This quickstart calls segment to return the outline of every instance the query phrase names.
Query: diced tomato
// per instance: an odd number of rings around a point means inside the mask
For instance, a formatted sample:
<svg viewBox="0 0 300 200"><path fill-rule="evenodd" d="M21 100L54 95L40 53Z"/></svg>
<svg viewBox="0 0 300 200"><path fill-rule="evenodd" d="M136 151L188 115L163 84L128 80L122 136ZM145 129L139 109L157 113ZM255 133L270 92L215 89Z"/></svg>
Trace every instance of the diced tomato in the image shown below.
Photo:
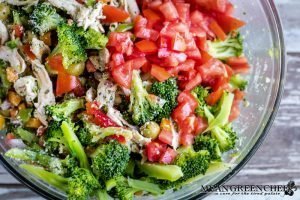
<svg viewBox="0 0 300 200"><path fill-rule="evenodd" d="M196 108L198 105L198 103L194 96L188 91L183 91L185 92L181 92L178 97L177 99L178 103L188 103L190 106L192 110L196 109Z"/></svg>
<svg viewBox="0 0 300 200"><path fill-rule="evenodd" d="M173 3L170 1L168 1L166 2L161 5L160 5L159 9L164 16L167 21L172 21L178 19L179 17L177 10Z"/></svg>
<svg viewBox="0 0 300 200"><path fill-rule="evenodd" d="M197 47L200 49L202 57L203 57L203 53L204 51L207 55L208 54L207 51L208 51L208 47L206 34L202 36L198 35L200 36L197 36L196 41Z"/></svg>
<svg viewBox="0 0 300 200"><path fill-rule="evenodd" d="M92 73L97 71L97 70L93 63L88 59L86 63L86 68L89 73Z"/></svg>
<svg viewBox="0 0 300 200"><path fill-rule="evenodd" d="M159 8L162 4L162 1L160 0L153 0L155 1L151 1L148 3L148 7L151 9L155 10L159 10Z"/></svg>
<svg viewBox="0 0 300 200"><path fill-rule="evenodd" d="M131 55L133 51L133 43L131 39L132 35L132 33L128 32L123 32L121 33L117 32L113 32L109 34L109 39L107 45L108 46L113 47L115 48L117 52L128 55Z"/></svg>
<svg viewBox="0 0 300 200"><path fill-rule="evenodd" d="M201 54L199 50L200 49L195 48L197 49L190 50L185 52L188 57L189 58L197 60L200 60L201 58Z"/></svg>
<svg viewBox="0 0 300 200"><path fill-rule="evenodd" d="M196 116L194 115L192 115L186 118L181 122L179 124L180 129L182 134L194 134L195 128L195 124Z"/></svg>
<svg viewBox="0 0 300 200"><path fill-rule="evenodd" d="M86 110L87 114L91 116L91 121L97 125L103 127L117 127L119 126L104 113L99 109L99 107L96 102L89 102L87 103L86 104Z"/></svg>
<svg viewBox="0 0 300 200"><path fill-rule="evenodd" d="M153 64L151 68L151 75L161 82L165 81L166 80L171 77L171 74L168 73L168 71L161 67L157 65Z"/></svg>
<svg viewBox="0 0 300 200"><path fill-rule="evenodd" d="M111 58L114 63L114 65L117 65L115 66L120 65L121 65L125 63L124 57L122 53L115 53L111 56L113 57Z"/></svg>
<svg viewBox="0 0 300 200"><path fill-rule="evenodd" d="M229 1L225 0L196 0L196 3L205 9L210 10L221 12L222 12L222 13L226 11L227 3Z"/></svg>
<svg viewBox="0 0 300 200"><path fill-rule="evenodd" d="M47 63L51 69L52 69L58 72L65 73L65 70L63 66L63 58L61 54L58 54L51 56L47 58Z"/></svg>
<svg viewBox="0 0 300 200"><path fill-rule="evenodd" d="M193 110L192 108L187 102L185 103L179 104L179 106L177 106L174 110L172 114L173 119L178 123L179 122L181 122L189 116L194 112L194 108Z"/></svg>
<svg viewBox="0 0 300 200"><path fill-rule="evenodd" d="M209 54L209 53L205 51L201 51L201 57L202 55L201 60L203 65L204 64L210 61L213 57L210 55Z"/></svg>
<svg viewBox="0 0 300 200"><path fill-rule="evenodd" d="M130 88L132 76L132 69L133 71L132 61L127 61L126 63L116 66L114 66L111 73L112 73L112 76L116 83L123 87L128 88Z"/></svg>
<svg viewBox="0 0 300 200"><path fill-rule="evenodd" d="M36 57L31 50L31 48L29 44L24 44L23 46L23 50L26 55L32 60L36 59Z"/></svg>
<svg viewBox="0 0 300 200"><path fill-rule="evenodd" d="M198 116L195 120L195 132L193 132L197 135L200 134L204 131L205 131L208 126L208 123L206 119L199 117Z"/></svg>
<svg viewBox="0 0 300 200"><path fill-rule="evenodd" d="M245 92L239 90L235 90L234 93L234 101L238 101L239 102L243 100L245 95Z"/></svg>
<svg viewBox="0 0 300 200"><path fill-rule="evenodd" d="M169 119L163 118L161 121L160 126L161 130L165 130L171 132L172 128L173 124L172 126L172 121Z"/></svg>
<svg viewBox="0 0 300 200"><path fill-rule="evenodd" d="M245 57L232 57L230 58L225 62L233 69L234 73L248 73L250 69L248 61Z"/></svg>
<svg viewBox="0 0 300 200"><path fill-rule="evenodd" d="M188 82L185 86L185 90L192 90L192 89L200 84L202 80L201 76L198 72L195 77Z"/></svg>
<svg viewBox="0 0 300 200"><path fill-rule="evenodd" d="M179 18L182 22L186 22L187 24L190 20L190 4L186 3L175 3L175 6L177 10L179 17Z"/></svg>
<svg viewBox="0 0 300 200"><path fill-rule="evenodd" d="M109 23L118 22L123 22L130 17L129 13L124 10L113 6L107 5L105 5L102 10L103 10L103 14L106 18L105 17L104 21Z"/></svg>
<svg viewBox="0 0 300 200"><path fill-rule="evenodd" d="M19 25L15 24L17 25L12 25L12 30L13 30L16 37L18 38L22 38L24 33L24 27L21 25Z"/></svg>
<svg viewBox="0 0 300 200"><path fill-rule="evenodd" d="M146 53L154 53L158 51L158 49L155 43L151 41L147 40L142 40L136 43L135 44L135 45L141 52Z"/></svg>
<svg viewBox="0 0 300 200"><path fill-rule="evenodd" d="M109 140L115 140L122 144L125 144L126 142L126 140L124 136L120 135L112 135L107 137L104 139Z"/></svg>
<svg viewBox="0 0 300 200"><path fill-rule="evenodd" d="M73 89L73 92L76 97L80 97L84 96L86 92L84 86L83 88L82 84L78 84L76 88Z"/></svg>
<svg viewBox="0 0 300 200"><path fill-rule="evenodd" d="M132 61L132 65L133 69L139 69L143 67L143 66L148 64L148 62L146 58L144 57L139 57L141 58L137 58L130 60Z"/></svg>
<svg viewBox="0 0 300 200"><path fill-rule="evenodd" d="M187 48L185 41L185 39L178 33L173 37L172 44L172 50L177 51L184 52Z"/></svg>
<svg viewBox="0 0 300 200"><path fill-rule="evenodd" d="M227 15L217 14L216 17L216 19L218 23L222 28L225 33L230 33L228 32L234 31L244 26L245 24L245 22L235 18Z"/></svg>
<svg viewBox="0 0 300 200"><path fill-rule="evenodd" d="M66 93L70 92L77 87L80 83L79 79L76 76L70 75L66 73L61 73L59 72L57 77L56 88L56 96L61 96Z"/></svg>
<svg viewBox="0 0 300 200"><path fill-rule="evenodd" d="M226 10L224 14L226 15L230 15L228 16L232 15L235 9L233 4L229 2L228 2L226 6Z"/></svg>
<svg viewBox="0 0 300 200"><path fill-rule="evenodd" d="M202 65L197 67L197 69L200 73L203 80L206 81L213 77L221 76L228 77L227 71L225 66L223 63L216 59L210 59L210 60Z"/></svg>
<svg viewBox="0 0 300 200"><path fill-rule="evenodd" d="M160 15L154 11L150 9L145 9L144 11L143 9L143 14L146 18L148 21L148 27L151 27L151 29L154 25L162 20Z"/></svg>
<svg viewBox="0 0 300 200"><path fill-rule="evenodd" d="M221 40L223 41L226 40L227 36L225 33L219 25L214 19L209 25L209 27L214 34Z"/></svg>
<svg viewBox="0 0 300 200"><path fill-rule="evenodd" d="M135 17L134 22L134 31L137 31L141 29L146 28L147 24L147 19L143 17L140 15L139 15Z"/></svg>
<svg viewBox="0 0 300 200"><path fill-rule="evenodd" d="M225 91L221 88L218 89L218 90L211 93L209 95L206 99L207 104L212 106L216 104L221 98L223 94L223 91Z"/></svg>
<svg viewBox="0 0 300 200"><path fill-rule="evenodd" d="M216 77L214 80L214 82L212 86L213 91L216 91L221 88L221 89L225 90L229 89L229 79L224 77L225 76L218 76L220 77Z"/></svg>
<svg viewBox="0 0 300 200"><path fill-rule="evenodd" d="M158 139L162 142L171 146L172 146L173 136L172 132L167 130L165 130L163 129L160 133L158 137Z"/></svg>
<svg viewBox="0 0 300 200"><path fill-rule="evenodd" d="M147 157L147 159L151 162L158 162L162 155L164 154L167 149L167 145L159 142L153 142L155 141L148 143L146 146L145 153Z"/></svg>
<svg viewBox="0 0 300 200"><path fill-rule="evenodd" d="M135 32L135 36L138 38L144 39L148 39L154 41L156 41L157 40L159 36L159 32L158 31L146 28L142 28L144 29L139 29L139 30Z"/></svg>
<svg viewBox="0 0 300 200"><path fill-rule="evenodd" d="M229 66L226 64L225 63L225 67L228 75L228 79L230 79L230 77L234 74L234 70Z"/></svg>
<svg viewBox="0 0 300 200"><path fill-rule="evenodd" d="M199 11L197 10L195 10L195 11L191 13L191 18L190 16L191 20L191 24L194 26L198 27L202 25L204 18L203 14Z"/></svg>
<svg viewBox="0 0 300 200"><path fill-rule="evenodd" d="M180 137L180 144L182 144L184 146L189 146L193 144L194 142L194 138L196 137L192 134L181 134Z"/></svg>
<svg viewBox="0 0 300 200"><path fill-rule="evenodd" d="M173 149L168 147L166 151L162 154L159 160L160 163L165 164L171 164L173 162L177 155L177 152Z"/></svg>

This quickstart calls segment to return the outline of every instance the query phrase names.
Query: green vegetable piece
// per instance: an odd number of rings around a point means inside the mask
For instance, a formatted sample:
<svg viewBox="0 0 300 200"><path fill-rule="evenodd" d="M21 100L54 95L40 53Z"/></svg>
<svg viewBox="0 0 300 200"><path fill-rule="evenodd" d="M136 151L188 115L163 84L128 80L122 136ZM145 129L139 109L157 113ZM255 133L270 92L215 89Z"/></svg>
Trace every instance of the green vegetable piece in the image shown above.
<svg viewBox="0 0 300 200"><path fill-rule="evenodd" d="M83 168L89 169L89 163L86 155L82 145L81 144L76 135L74 132L74 126L73 124L69 122L63 121L61 127L64 137L64 138L67 143L72 155L77 158L80 164L80 167Z"/></svg>
<svg viewBox="0 0 300 200"><path fill-rule="evenodd" d="M5 3L0 3L0 20L5 21L7 20L11 12L10 6Z"/></svg>
<svg viewBox="0 0 300 200"><path fill-rule="evenodd" d="M18 47L20 43L19 39L14 39L16 40L11 40L7 42L6 41L6 46L7 46L11 49L17 48Z"/></svg>
<svg viewBox="0 0 300 200"><path fill-rule="evenodd" d="M108 38L103 34L93 29L89 29L86 31L85 32L82 28L78 28L76 33L82 37L82 46L86 49L98 49L96 50L102 49L105 47L108 41Z"/></svg>
<svg viewBox="0 0 300 200"><path fill-rule="evenodd" d="M118 32L125 32L130 30L133 29L133 24L131 23L126 23L122 24L119 24L118 27L113 31Z"/></svg>
<svg viewBox="0 0 300 200"><path fill-rule="evenodd" d="M153 177L157 179L172 181L172 182L177 180L181 178L183 175L183 173L180 167L176 165L170 165L156 164L148 163L144 163L142 164L138 164L140 170L149 176L149 177Z"/></svg>
<svg viewBox="0 0 300 200"><path fill-rule="evenodd" d="M208 97L209 93L207 89L201 86L197 86L199 87L194 88L191 93L197 100L198 101L198 105L195 111L198 116L203 117L205 116L205 112L204 110L206 106L207 108L207 105L205 99Z"/></svg>
<svg viewBox="0 0 300 200"><path fill-rule="evenodd" d="M164 192L164 191L160 189L160 187L156 184L145 181L132 179L130 178L128 178L128 185L133 188L138 189L141 191L144 191L149 192L156 195L161 194L165 193Z"/></svg>
<svg viewBox="0 0 300 200"><path fill-rule="evenodd" d="M225 60L229 58L230 57L239 57L243 52L243 40L242 36L238 33L231 33L228 38L224 41L217 39L214 41L208 41L208 49L209 49L208 53L213 57L221 60Z"/></svg>
<svg viewBox="0 0 300 200"><path fill-rule="evenodd" d="M237 74L233 75L230 79L230 81L231 87L232 85L234 89L238 89L242 91L244 91L246 88L248 84L248 81L244 79L241 75Z"/></svg>
<svg viewBox="0 0 300 200"><path fill-rule="evenodd" d="M18 116L24 124L25 123L30 119L32 113L32 109L28 108L26 109L22 109L19 111Z"/></svg>
<svg viewBox="0 0 300 200"><path fill-rule="evenodd" d="M199 134L195 139L195 141L193 145L195 151L198 151L205 150L209 151L211 159L214 160L221 160L221 150L220 150L218 141L216 139L212 138L210 134Z"/></svg>
<svg viewBox="0 0 300 200"><path fill-rule="evenodd" d="M16 129L15 134L18 136L24 141L28 142L29 144L34 142L37 141L37 138L35 134L24 129L20 127Z"/></svg>

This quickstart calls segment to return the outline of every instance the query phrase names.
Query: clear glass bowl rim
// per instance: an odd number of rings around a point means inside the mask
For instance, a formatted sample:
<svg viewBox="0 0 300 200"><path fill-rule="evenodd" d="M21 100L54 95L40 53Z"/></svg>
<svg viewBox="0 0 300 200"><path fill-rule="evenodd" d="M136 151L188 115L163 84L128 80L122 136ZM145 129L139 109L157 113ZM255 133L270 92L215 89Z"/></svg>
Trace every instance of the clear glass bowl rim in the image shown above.
<svg viewBox="0 0 300 200"><path fill-rule="evenodd" d="M237 164L232 171L223 178L216 183L216 185L222 185L229 180L242 169L255 153L258 149L264 140L268 133L275 118L280 105L281 98L284 88L285 77L286 69L286 62L285 64L286 55L284 41L283 31L279 15L273 0L267 0L269 4L272 16L275 22L279 46L280 48L280 57L281 69L280 76L279 85L275 102L273 108L273 110L267 122L265 127L262 132L257 141L242 161ZM41 196L47 199L51 199L55 200L60 198L54 195L41 188L40 188L16 170L6 161L4 157L0 153L0 162L5 169L16 178L16 179ZM203 192L189 199L201 199L207 196L208 193Z"/></svg>

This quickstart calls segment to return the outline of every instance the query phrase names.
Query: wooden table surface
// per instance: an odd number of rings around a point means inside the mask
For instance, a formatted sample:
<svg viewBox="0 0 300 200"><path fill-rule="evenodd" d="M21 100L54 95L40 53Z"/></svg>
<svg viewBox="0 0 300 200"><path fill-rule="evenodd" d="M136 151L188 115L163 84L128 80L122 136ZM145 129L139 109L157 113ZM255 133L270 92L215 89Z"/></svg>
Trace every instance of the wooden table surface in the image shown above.
<svg viewBox="0 0 300 200"><path fill-rule="evenodd" d="M275 0L282 20L285 34L285 39L287 50L287 73L285 87L285 91L282 99L280 108L275 121L266 139L258 151L248 163L235 177L230 180L228 184L286 184L290 180L294 180L299 186L300 182L300 107L300 21L299 16L300 4L300 0ZM42 199L21 184L0 166L0 200L33 199ZM224 197L221 199L234 199L231 197ZM207 199L215 199L217 198L211 197Z"/></svg>

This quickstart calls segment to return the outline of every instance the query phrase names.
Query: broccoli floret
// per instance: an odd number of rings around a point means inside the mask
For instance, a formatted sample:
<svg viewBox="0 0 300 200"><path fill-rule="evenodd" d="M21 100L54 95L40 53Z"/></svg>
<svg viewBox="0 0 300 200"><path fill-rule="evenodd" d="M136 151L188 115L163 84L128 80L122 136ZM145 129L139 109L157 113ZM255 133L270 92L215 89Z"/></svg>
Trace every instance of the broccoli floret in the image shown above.
<svg viewBox="0 0 300 200"><path fill-rule="evenodd" d="M131 90L130 101L129 112L132 113L132 121L137 125L142 125L149 121L153 121L158 115L161 111L163 105L160 104L158 98L154 95L149 95L149 94L144 87L138 71L134 69L132 77Z"/></svg>
<svg viewBox="0 0 300 200"><path fill-rule="evenodd" d="M232 128L230 125L228 125L222 128L218 127L216 127L211 130L212 137L216 139L219 145L221 151L223 152L228 151L234 148L236 143L237 138L237 134L236 133Z"/></svg>
<svg viewBox="0 0 300 200"><path fill-rule="evenodd" d="M194 150L197 151L205 150L209 151L210 155L212 160L221 160L221 152L219 146L219 144L217 140L211 137L211 135L207 134L203 135L202 133L195 138L195 141L193 145Z"/></svg>
<svg viewBox="0 0 300 200"><path fill-rule="evenodd" d="M74 169L74 168L78 166L76 160L72 157L68 156L64 159L62 160L58 158L47 155L45 152L41 151L36 152L31 150L25 149L12 148L5 153L5 156L28 163L33 163L37 165L41 166L45 168L49 171L59 175L69 176L70 174Z"/></svg>
<svg viewBox="0 0 300 200"><path fill-rule="evenodd" d="M151 193L155 195L160 194L164 192L157 184L150 182L146 180L137 180L128 178L128 179L125 178L121 176L114 179L110 180L109 181L112 186L108 189L112 191L110 193L114 196L118 197L121 200L132 200L135 192L142 191Z"/></svg>
<svg viewBox="0 0 300 200"><path fill-rule="evenodd" d="M69 99L71 100L67 100L60 104L46 106L46 114L51 117L55 120L57 121L61 121L65 119L69 118L70 115L77 110L80 109L84 108L84 99Z"/></svg>
<svg viewBox="0 0 300 200"><path fill-rule="evenodd" d="M222 40L217 39L214 41L210 41L208 42L209 54L215 58L222 60L225 60L230 57L239 57L243 52L243 40L242 36L238 33L233 33L224 41L220 41Z"/></svg>
<svg viewBox="0 0 300 200"><path fill-rule="evenodd" d="M91 193L100 188L99 182L89 170L82 168L76 168L73 172L71 177L69 178L68 185L68 189L67 193L68 195L68 199L73 200L87 200Z"/></svg>
<svg viewBox="0 0 300 200"><path fill-rule="evenodd" d="M59 53L61 53L63 58L63 67L67 69L73 66L73 65L85 62L87 59L87 55L85 49L82 44L82 39L80 35L76 34L76 29L78 28L74 25L68 25L64 23L59 26L58 27L57 31L58 35L58 46L53 50L52 54Z"/></svg>
<svg viewBox="0 0 300 200"><path fill-rule="evenodd" d="M237 74L233 76L230 79L230 83L233 87L234 89L238 89L242 91L244 91L246 88L248 84L248 81L244 79L241 75Z"/></svg>
<svg viewBox="0 0 300 200"><path fill-rule="evenodd" d="M89 196L98 189L100 188L99 182L98 181L89 170L82 168L75 168L72 173L71 177L67 178L63 177L47 171L43 168L32 165L26 164L22 164L19 166L29 172L35 176L52 185L66 192L67 192L69 200L83 200L88 199Z"/></svg>
<svg viewBox="0 0 300 200"><path fill-rule="evenodd" d="M84 121L82 125L79 126L79 129L77 133L79 139L82 144L86 146L90 145L91 146L95 145L99 140L102 140L109 136L114 135L121 135L127 140L125 141L130 141L133 136L133 132L130 130L120 127L108 127L102 128L94 124L87 121Z"/></svg>
<svg viewBox="0 0 300 200"><path fill-rule="evenodd" d="M233 94L228 92L224 92L218 105L218 108L215 110L218 110L216 117L212 116L212 115L208 109L205 109L205 114L208 119L209 126L208 127L204 132L211 130L216 127L223 127L229 123L229 116L231 111L232 103L233 105L234 96Z"/></svg>
<svg viewBox="0 0 300 200"><path fill-rule="evenodd" d="M192 147L186 147L176 158L174 164L178 165L181 169L183 173L183 177L177 181L181 182L185 181L200 174L205 174L205 173L209 166L210 161L210 155L208 151L206 150L202 150L197 152L196 153Z"/></svg>
<svg viewBox="0 0 300 200"><path fill-rule="evenodd" d="M86 31L85 32L83 28L78 28L76 33L82 37L82 45L83 45L85 49L103 49L106 45L107 41L108 43L108 38L103 34L93 29L89 29Z"/></svg>
<svg viewBox="0 0 300 200"><path fill-rule="evenodd" d="M126 146L115 141L112 141L107 144L102 145L96 149L96 151L91 155L92 159L92 168L94 173L99 176L102 180L106 181L111 179L122 175L125 171L130 158L130 152L127 146Z"/></svg>
<svg viewBox="0 0 300 200"><path fill-rule="evenodd" d="M53 120L49 122L48 127L45 133L45 150L51 154L57 155L58 154L64 154L68 152L68 147L64 144L66 144L63 135L63 133L60 127L61 126L61 122L55 121Z"/></svg>
<svg viewBox="0 0 300 200"><path fill-rule="evenodd" d="M63 21L64 23L64 18L61 17L56 11L56 9L49 4L47 3L41 3L36 6L30 16L30 23L33 27L33 31L42 35L43 34L46 32L53 30L55 30Z"/></svg>
<svg viewBox="0 0 300 200"><path fill-rule="evenodd" d="M204 107L208 107L208 105L206 103L205 99L208 97L209 93L208 89L205 88L201 86L197 86L199 87L194 88L191 93L197 100L198 101L198 105L195 111L197 115L202 116L200 117L204 117L205 116Z"/></svg>
<svg viewBox="0 0 300 200"><path fill-rule="evenodd" d="M176 165L168 165L149 163L139 163L138 166L141 172L142 172L151 177L161 180L166 180L172 182L176 181L182 177L183 175L183 173L180 167Z"/></svg>
<svg viewBox="0 0 300 200"><path fill-rule="evenodd" d="M0 99L1 99L5 98L9 89L11 88L12 84L8 81L6 73L6 69L7 63L1 59L0 60Z"/></svg>
<svg viewBox="0 0 300 200"><path fill-rule="evenodd" d="M7 42L6 41L6 46L7 46L11 49L17 48L21 43L19 39L13 39L15 40L11 40Z"/></svg>
<svg viewBox="0 0 300 200"><path fill-rule="evenodd" d="M169 118L172 111L177 105L177 97L179 93L179 92L176 80L175 78L169 78L169 79L163 82L157 82L153 83L151 87L150 92L165 100L166 101L163 106L160 112L156 118L154 119L158 122L160 122L162 118Z"/></svg>
<svg viewBox="0 0 300 200"><path fill-rule="evenodd" d="M63 121L61 127L63 134L65 140L69 148L71 155L72 155L78 159L79 163L81 168L84 168L89 169L90 168L86 153L85 153L84 149L75 133L75 128L73 123L65 121Z"/></svg>

